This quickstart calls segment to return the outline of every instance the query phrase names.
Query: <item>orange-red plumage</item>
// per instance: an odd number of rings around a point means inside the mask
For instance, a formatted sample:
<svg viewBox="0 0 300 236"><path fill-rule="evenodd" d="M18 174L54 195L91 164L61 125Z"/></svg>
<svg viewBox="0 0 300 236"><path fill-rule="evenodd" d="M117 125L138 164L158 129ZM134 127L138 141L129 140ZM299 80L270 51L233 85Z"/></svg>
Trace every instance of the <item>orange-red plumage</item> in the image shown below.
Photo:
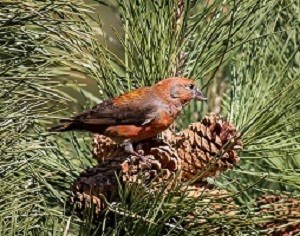
<svg viewBox="0 0 300 236"><path fill-rule="evenodd" d="M162 111L161 114L150 123L143 126L129 125L121 125L111 126L107 128L104 134L105 135L110 137L116 141L120 142L121 141L125 139L129 139L133 142L135 142L153 137L154 137L159 133L163 131L169 127L174 121L177 115L177 112L172 115L171 115L164 111Z"/></svg>
<svg viewBox="0 0 300 236"><path fill-rule="evenodd" d="M140 88L111 99L104 101L91 109L80 114L70 119L65 119L61 120L61 124L52 128L52 131L84 130L105 135L120 143L127 139L131 142L135 142L153 137L169 127L179 115L183 107L192 99L201 100L207 100L197 88L192 80L184 78L168 78L152 86Z"/></svg>

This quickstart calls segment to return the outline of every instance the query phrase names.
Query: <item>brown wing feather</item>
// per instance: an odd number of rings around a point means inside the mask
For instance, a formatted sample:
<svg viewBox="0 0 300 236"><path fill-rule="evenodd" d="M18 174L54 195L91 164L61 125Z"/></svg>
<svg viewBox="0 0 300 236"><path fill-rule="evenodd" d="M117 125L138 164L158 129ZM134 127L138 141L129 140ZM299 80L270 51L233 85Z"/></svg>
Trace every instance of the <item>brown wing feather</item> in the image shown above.
<svg viewBox="0 0 300 236"><path fill-rule="evenodd" d="M157 107L150 104L138 106L132 106L132 104L125 104L121 106L119 105L115 105L112 100L108 100L101 103L94 107L90 110L77 115L73 119L74 121L81 122L86 124L105 125L129 124L139 125L144 123L148 119L154 119L156 114Z"/></svg>
<svg viewBox="0 0 300 236"><path fill-rule="evenodd" d="M69 119L62 119L60 125L52 128L52 131L85 130L100 133L104 132L105 129L110 126L126 124L137 125L143 125L148 123L158 116L158 109L160 106L160 102L151 91L151 87L134 90L113 99L107 100L93 107L91 110L85 111Z"/></svg>
<svg viewBox="0 0 300 236"><path fill-rule="evenodd" d="M142 124L148 119L154 118L157 107L157 103L156 99L151 92L151 87L142 88L131 91L113 99L107 100L97 105L90 110L80 114L74 118L87 123L101 123L110 125L117 124Z"/></svg>

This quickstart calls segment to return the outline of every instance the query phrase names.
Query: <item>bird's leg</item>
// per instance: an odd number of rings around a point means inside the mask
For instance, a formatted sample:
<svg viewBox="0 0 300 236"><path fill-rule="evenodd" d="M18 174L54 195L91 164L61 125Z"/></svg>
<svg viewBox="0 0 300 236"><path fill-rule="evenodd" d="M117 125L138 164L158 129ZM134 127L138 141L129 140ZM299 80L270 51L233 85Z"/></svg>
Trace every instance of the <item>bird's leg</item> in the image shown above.
<svg viewBox="0 0 300 236"><path fill-rule="evenodd" d="M135 151L134 152L133 146L130 140L128 139L126 139L126 141L125 139L121 145L124 149L126 153L139 157L142 161L143 162L148 165L149 169L151 166L151 164L149 160L144 156Z"/></svg>

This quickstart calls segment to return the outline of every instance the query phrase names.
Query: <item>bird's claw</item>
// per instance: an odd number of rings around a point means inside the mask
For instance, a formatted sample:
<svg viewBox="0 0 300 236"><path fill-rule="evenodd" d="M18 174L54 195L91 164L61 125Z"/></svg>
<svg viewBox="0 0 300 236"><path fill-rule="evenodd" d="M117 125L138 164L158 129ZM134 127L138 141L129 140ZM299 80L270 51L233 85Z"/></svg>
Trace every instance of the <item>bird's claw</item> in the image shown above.
<svg viewBox="0 0 300 236"><path fill-rule="evenodd" d="M123 146L125 151L126 152L131 155L138 157L142 162L143 163L147 166L148 169L151 169L152 165L150 161L143 155L143 150L138 150L140 151L138 152L134 151L132 144L130 141L131 140L126 139L128 140L123 140L125 141L121 144L122 148ZM141 155L139 152L142 152Z"/></svg>

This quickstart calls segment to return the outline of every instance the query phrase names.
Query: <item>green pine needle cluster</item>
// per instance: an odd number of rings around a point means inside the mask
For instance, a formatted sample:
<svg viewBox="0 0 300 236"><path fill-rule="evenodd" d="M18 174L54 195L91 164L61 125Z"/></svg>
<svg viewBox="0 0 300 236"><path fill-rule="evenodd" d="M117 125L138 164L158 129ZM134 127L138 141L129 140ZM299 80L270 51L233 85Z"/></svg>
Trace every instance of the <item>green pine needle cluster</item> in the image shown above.
<svg viewBox="0 0 300 236"><path fill-rule="evenodd" d="M5 0L0 2L0 229L0 235L228 235L265 235L269 230L260 226L268 217L257 214L255 199L263 193L286 194L300 200L300 103L299 2L286 0L224 0L202 1L198 0L176 1L107 1L60 0L49 1L19 0ZM101 222L95 223L91 212L87 212L83 220L73 215L66 216L65 204L71 184L83 170L92 166L90 139L89 134L68 133L54 136L46 130L61 117L70 115L105 99L137 87L151 85L164 78L178 75L193 78L210 98L208 104L192 103L178 122L182 126L201 119L207 112L214 111L228 118L240 130L244 143L240 165L216 178L207 181L229 192L233 203L237 206L233 215L225 215L210 208L214 204L228 205L224 200L203 194L196 199L189 197L187 192L182 191L183 186L179 183L166 195L162 186L161 191L151 192L143 186L119 186L120 202L109 202ZM122 26L122 30L111 29L112 33L107 33L106 21L100 13L109 10ZM91 92L86 84L98 85L97 94ZM119 54L112 47L112 40L122 49ZM293 218L291 223L300 221Z"/></svg>

